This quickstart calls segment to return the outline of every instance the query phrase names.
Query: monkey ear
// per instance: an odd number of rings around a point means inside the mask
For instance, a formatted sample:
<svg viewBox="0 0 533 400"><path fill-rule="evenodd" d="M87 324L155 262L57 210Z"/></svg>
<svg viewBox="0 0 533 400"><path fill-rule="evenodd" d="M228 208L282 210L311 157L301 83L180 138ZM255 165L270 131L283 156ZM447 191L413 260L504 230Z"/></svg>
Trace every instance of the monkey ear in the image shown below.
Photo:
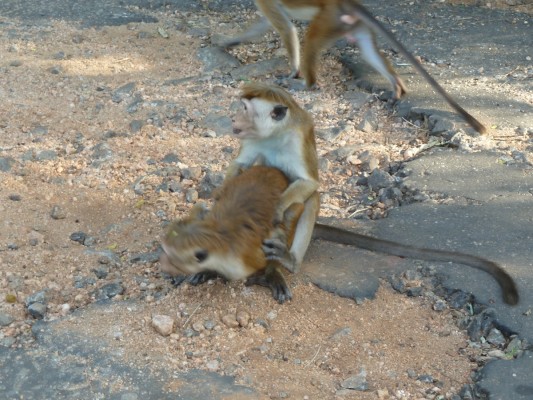
<svg viewBox="0 0 533 400"><path fill-rule="evenodd" d="M270 114L272 119L279 121L283 120L286 116L288 107L280 105L276 105L273 109Z"/></svg>

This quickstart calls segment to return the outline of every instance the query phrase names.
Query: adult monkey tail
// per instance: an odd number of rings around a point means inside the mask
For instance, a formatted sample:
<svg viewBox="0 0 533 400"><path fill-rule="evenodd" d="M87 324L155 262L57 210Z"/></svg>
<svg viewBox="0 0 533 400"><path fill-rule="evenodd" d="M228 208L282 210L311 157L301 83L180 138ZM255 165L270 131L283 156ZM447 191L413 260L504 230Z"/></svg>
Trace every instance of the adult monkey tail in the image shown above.
<svg viewBox="0 0 533 400"><path fill-rule="evenodd" d="M405 257L429 261L453 262L467 265L486 272L495 278L501 288L504 301L510 305L516 305L519 300L518 291L512 277L496 263L480 257L456 252L432 249L420 248L386 240L371 237L331 226L318 223L316 223L314 229L313 238L325 240L341 244L355 246L364 249L384 253L401 257Z"/></svg>
<svg viewBox="0 0 533 400"><path fill-rule="evenodd" d="M456 102L422 66L415 58L395 37L386 27L382 24L362 5L357 2L351 1L340 1L343 14L339 19L344 23L351 25L357 23L358 19L368 26L378 34L383 34L389 42L396 46L400 52L413 66L448 103L479 133L483 135L487 131L486 127Z"/></svg>

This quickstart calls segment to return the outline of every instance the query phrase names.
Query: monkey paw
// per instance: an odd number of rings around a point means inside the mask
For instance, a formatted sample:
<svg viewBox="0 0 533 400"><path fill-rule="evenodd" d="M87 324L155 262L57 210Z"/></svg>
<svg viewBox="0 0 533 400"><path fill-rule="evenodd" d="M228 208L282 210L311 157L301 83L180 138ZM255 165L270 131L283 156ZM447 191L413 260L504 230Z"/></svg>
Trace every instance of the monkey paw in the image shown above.
<svg viewBox="0 0 533 400"><path fill-rule="evenodd" d="M293 273L297 271L298 268L294 259L287 246L285 241L277 238L272 238L270 239L264 239L262 247L263 251L267 259L277 261L285 267L289 271Z"/></svg>

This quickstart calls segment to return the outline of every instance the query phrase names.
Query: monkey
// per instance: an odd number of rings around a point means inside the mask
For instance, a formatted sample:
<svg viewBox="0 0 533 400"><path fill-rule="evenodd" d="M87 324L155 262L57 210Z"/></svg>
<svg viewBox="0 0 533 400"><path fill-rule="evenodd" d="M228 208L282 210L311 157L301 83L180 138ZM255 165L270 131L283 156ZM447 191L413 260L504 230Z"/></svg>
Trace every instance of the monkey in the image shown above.
<svg viewBox="0 0 533 400"><path fill-rule="evenodd" d="M317 190L319 186L318 173L318 159L314 131L314 123L309 113L302 109L287 91L277 86L254 82L245 84L242 88L240 97L243 107L233 118L233 135L239 139L241 144L238 154L226 171L226 180L235 176L241 169L249 167L261 157L264 165L280 169L289 179L289 186L283 193L277 206L273 222L276 224L283 219L283 215L289 206L295 203L303 203L304 209L297 223L293 241L289 252L290 256L282 259L283 266L291 272L297 272L302 262L312 236L313 226L319 212L319 196Z"/></svg>
<svg viewBox="0 0 533 400"><path fill-rule="evenodd" d="M318 238L403 257L462 263L486 271L496 279L502 288L504 299L508 304L517 304L518 294L514 281L503 269L493 262L474 256L453 252L418 248L362 235L317 223L319 205L318 182L318 164L312 117L301 108L287 91L275 86L258 83L249 83L243 86L241 94L243 109L238 112L233 121L233 133L242 141L239 153L228 169L225 180L216 195L215 205L210 213L202 209L193 211L188 219L172 225L163 244L164 253L161 259L164 270L198 274L193 282L200 283L215 272L229 279L248 278L250 284L256 283L271 287L274 297L283 301L290 298L288 288L279 270L282 266L291 272L297 272L313 235ZM270 178L264 167L276 169L285 176L286 181ZM266 227L260 236L248 237L262 226ZM285 182L285 187L275 187L281 181ZM276 193L278 200L270 194L269 190ZM258 170L257 162L263 164L263 168ZM253 200L255 194L263 201Z"/></svg>
<svg viewBox="0 0 533 400"><path fill-rule="evenodd" d="M171 223L162 242L163 251L160 258L161 270L173 276L181 274L194 274L189 279L190 284L197 285L217 276L232 280L238 280L247 278L246 285L257 284L271 288L274 299L281 303L291 299L292 294L281 272L279 262L275 260L268 260L262 249L262 242L276 231L275 235L290 246L292 242L296 225L304 207L302 203L295 203L288 207L281 222L274 227L273 223L276 207L289 184L287 177L278 169L255 165L226 181L216 194L216 201L210 211L198 202L193 208L189 216Z"/></svg>
<svg viewBox="0 0 533 400"><path fill-rule="evenodd" d="M422 66L418 60L402 45L390 31L386 28L361 4L356 0L254 0L257 6L267 19L270 24L279 34L283 43L287 50L291 67L290 77L296 78L302 76L308 88L317 88L317 64L321 50L334 41L344 36L352 43L357 43L364 60L392 84L393 92L393 99L397 100L407 92L406 87L387 59L383 57L376 45L375 34L380 34L397 47L400 52L427 81L447 102L457 112L480 134L486 133L486 127L459 105ZM250 40L267 30L270 26L265 19L239 36L222 43L223 47L229 48ZM296 29L290 19L311 21L305 34L302 58L300 63L300 47Z"/></svg>
<svg viewBox="0 0 533 400"><path fill-rule="evenodd" d="M193 274L189 279L190 284L197 285L217 276L232 280L247 278L246 285L257 284L271 288L274 299L281 303L292 299L292 294L280 270L281 264L278 259L265 256L263 242L273 235L286 244L285 249L289 248L293 239L297 220L301 217L304 207L302 203L296 203L288 207L281 223L275 226L272 222L276 207L289 183L287 177L277 168L254 165L224 183L211 210L197 204L188 217L174 222L170 225L162 243L163 252L160 258L162 271L172 275ZM518 293L513 279L496 263L479 257L456 252L421 248L379 239L315 222L313 237L339 243L398 256L425 260L461 263L480 269L492 275L501 287L505 302L512 305L518 303Z"/></svg>

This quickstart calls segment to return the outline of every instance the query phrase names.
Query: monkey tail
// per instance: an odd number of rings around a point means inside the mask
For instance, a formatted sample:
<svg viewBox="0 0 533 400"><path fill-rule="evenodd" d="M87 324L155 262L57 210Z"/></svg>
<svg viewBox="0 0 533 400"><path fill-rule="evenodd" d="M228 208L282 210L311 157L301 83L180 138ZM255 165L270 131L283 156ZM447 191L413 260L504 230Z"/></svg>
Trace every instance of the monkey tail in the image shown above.
<svg viewBox="0 0 533 400"><path fill-rule="evenodd" d="M327 225L316 223L312 238L316 238L347 245L352 245L364 249L384 253L401 257L406 257L428 261L445 262L452 262L464 264L486 272L493 276L501 287L503 299L506 303L512 305L517 305L519 298L518 291L512 277L497 264L489 260L476 256L460 253L442 250L422 248L406 245L391 241L379 239L334 227Z"/></svg>
<svg viewBox="0 0 533 400"><path fill-rule="evenodd" d="M384 35L387 39L399 49L402 54L413 66L435 89L441 96L445 98L450 105L478 132L482 134L486 133L486 127L470 114L455 101L421 65L414 57L395 37L386 27L382 24L364 7L358 3L355 13L361 20L379 34L380 33Z"/></svg>

